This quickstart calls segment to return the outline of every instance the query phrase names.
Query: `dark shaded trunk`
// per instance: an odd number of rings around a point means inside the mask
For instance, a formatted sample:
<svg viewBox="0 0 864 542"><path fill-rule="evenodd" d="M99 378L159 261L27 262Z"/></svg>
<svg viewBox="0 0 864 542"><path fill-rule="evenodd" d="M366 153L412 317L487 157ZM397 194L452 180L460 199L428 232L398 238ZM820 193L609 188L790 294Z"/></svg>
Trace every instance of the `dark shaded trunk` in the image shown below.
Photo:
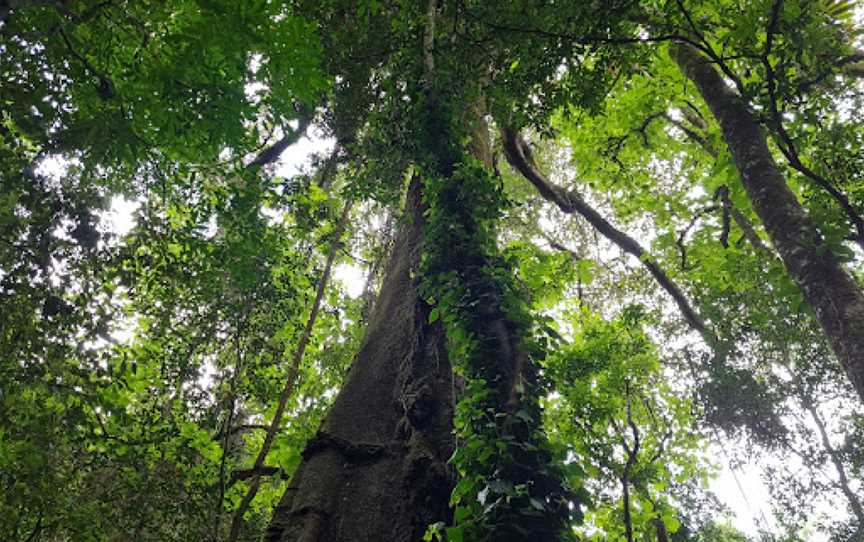
<svg viewBox="0 0 864 542"><path fill-rule="evenodd" d="M453 479L446 463L453 450L452 424L453 402L452 376L440 324L428 324L430 307L418 296L415 272L419 264L422 236L422 219L419 184L416 180L409 191L405 221L396 239L379 298L374 309L363 344L344 385L316 436L307 445L300 465L276 510L265 539L272 542L419 541L429 524L447 520Z"/></svg>
<svg viewBox="0 0 864 542"><path fill-rule="evenodd" d="M625 471L625 475L621 478L622 490L623 514L623 519L625 530L625 535L627 542L633 542L633 534L632 519L630 505L630 498L628 474ZM628 464L628 471L629 469L629 462Z"/></svg>
<svg viewBox="0 0 864 542"><path fill-rule="evenodd" d="M657 542L669 542L668 531L665 524L662 519L658 517L653 520L656 530L657 538Z"/></svg>
<svg viewBox="0 0 864 542"><path fill-rule="evenodd" d="M765 137L756 119L739 95L730 88L709 61L689 45L677 44L672 49L672 56L686 75L695 85L720 125L723 135L738 168L742 181L756 213L762 221L789 274L799 286L830 342L835 353L860 397L864 400L864 292L828 249L816 225L809 217L786 182L771 154Z"/></svg>

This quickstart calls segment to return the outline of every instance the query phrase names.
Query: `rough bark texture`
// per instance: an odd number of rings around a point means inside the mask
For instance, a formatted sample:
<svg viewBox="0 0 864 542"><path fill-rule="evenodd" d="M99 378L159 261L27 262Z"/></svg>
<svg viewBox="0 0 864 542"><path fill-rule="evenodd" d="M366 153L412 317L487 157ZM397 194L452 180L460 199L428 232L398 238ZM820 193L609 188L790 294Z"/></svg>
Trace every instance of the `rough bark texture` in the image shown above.
<svg viewBox="0 0 864 542"><path fill-rule="evenodd" d="M429 307L419 298L414 274L419 262L422 233L419 183L415 182L409 192L405 222L396 240L379 297L363 343L344 386L316 436L307 444L301 463L276 510L265 540L270 542L419 541L430 522L448 521L448 503L453 480L446 463L453 450L452 424L453 384L440 324L428 324Z"/></svg>
<svg viewBox="0 0 864 542"><path fill-rule="evenodd" d="M827 248L820 233L787 185L771 154L757 120L740 97L732 90L709 62L690 46L678 44L672 48L672 55L688 78L693 82L719 123L755 212L762 221L789 274L800 287L859 396L864 400L864 292Z"/></svg>

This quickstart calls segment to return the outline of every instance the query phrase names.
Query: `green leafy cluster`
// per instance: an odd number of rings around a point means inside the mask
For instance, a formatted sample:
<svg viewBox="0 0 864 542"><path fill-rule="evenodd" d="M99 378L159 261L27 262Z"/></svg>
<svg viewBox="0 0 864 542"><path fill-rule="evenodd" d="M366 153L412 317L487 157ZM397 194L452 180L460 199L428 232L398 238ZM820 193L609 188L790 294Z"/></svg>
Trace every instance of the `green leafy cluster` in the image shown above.
<svg viewBox="0 0 864 542"><path fill-rule="evenodd" d="M719 507L703 486L709 472L705 437L715 437L734 461L777 455L794 461L769 461L763 475L784 541L805 539L820 531L841 542L860 538L864 426L861 407L803 297L772 248L711 112L668 55L665 42L694 43L739 93L763 127L782 174L826 239L825 245L860 282L862 239L853 222L864 205L864 126L854 113L864 107L860 42L852 2L841 0L527 2L523 0L439 2L432 21L425 2L366 0L79 0L0 2L0 540L221 540L251 482L263 481L241 528L243 539L259 535L339 386L357 346L393 235L391 217L408 171L424 178L425 256L418 272L433 320L444 327L457 376L454 522L434 525L426 537L454 540L609 540L738 541L746 538L717 520ZM645 246L643 261L623 253L572 211L567 220L532 185L496 161L494 136L483 165L468 156L467 124L488 117L530 139L537 162L557 163L549 178ZM365 214L348 229L366 240L339 247L335 261L367 268L364 298L350 301L338 287L329 286L261 478L249 474L298 344L334 230L334 212L346 200L356 201ZM268 169L244 165L297 122L312 124L338 141L329 161L310 178L271 178ZM706 324L730 350L723 359L709 355L643 265L649 260L675 282ZM130 233L113 234L107 215L119 195L138 207ZM341 171L339 196L324 185L326 172ZM434 25L432 50L423 38Z"/></svg>
<svg viewBox="0 0 864 542"><path fill-rule="evenodd" d="M706 483L713 469L702 458L706 440L697 428L692 399L673 389L664 378L658 354L643 330L647 322L644 310L638 306L629 306L615 320L606 321L584 309L573 314L574 340L556 351L547 361L547 370L556 392L546 400L547 423L552 440L567 450L569 472L577 473L577 481L585 480L592 494L583 534L585 540L625 539L624 506L635 536L656 537L658 519L669 534L675 533L683 523L693 521L676 508ZM622 488L626 485L627 498L622 497Z"/></svg>

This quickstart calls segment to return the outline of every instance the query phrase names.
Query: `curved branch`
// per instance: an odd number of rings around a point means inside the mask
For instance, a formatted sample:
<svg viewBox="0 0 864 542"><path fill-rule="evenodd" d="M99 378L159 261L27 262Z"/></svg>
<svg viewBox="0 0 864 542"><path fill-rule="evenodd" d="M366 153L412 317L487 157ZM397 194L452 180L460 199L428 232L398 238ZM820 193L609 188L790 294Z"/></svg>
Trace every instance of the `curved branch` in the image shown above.
<svg viewBox="0 0 864 542"><path fill-rule="evenodd" d="M505 127L501 130L503 145L508 162L524 177L533 184L543 198L555 204L566 214L577 213L587 220L594 228L625 252L636 257L659 284L675 302L688 325L697 332L713 347L719 346L719 340L695 311L680 288L648 254L636 240L617 228L609 222L594 209L575 191L569 191L548 181L536 165L529 147L523 138L514 130Z"/></svg>

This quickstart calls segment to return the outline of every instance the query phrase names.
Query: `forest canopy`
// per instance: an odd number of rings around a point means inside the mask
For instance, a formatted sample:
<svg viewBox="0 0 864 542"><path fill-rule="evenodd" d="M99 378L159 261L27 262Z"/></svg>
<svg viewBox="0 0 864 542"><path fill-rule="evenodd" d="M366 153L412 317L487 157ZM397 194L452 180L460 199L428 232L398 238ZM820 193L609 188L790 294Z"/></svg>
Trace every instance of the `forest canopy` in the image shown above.
<svg viewBox="0 0 864 542"><path fill-rule="evenodd" d="M0 0L0 541L373 541L864 542L864 103L864 7L842 0L248 0Z"/></svg>

